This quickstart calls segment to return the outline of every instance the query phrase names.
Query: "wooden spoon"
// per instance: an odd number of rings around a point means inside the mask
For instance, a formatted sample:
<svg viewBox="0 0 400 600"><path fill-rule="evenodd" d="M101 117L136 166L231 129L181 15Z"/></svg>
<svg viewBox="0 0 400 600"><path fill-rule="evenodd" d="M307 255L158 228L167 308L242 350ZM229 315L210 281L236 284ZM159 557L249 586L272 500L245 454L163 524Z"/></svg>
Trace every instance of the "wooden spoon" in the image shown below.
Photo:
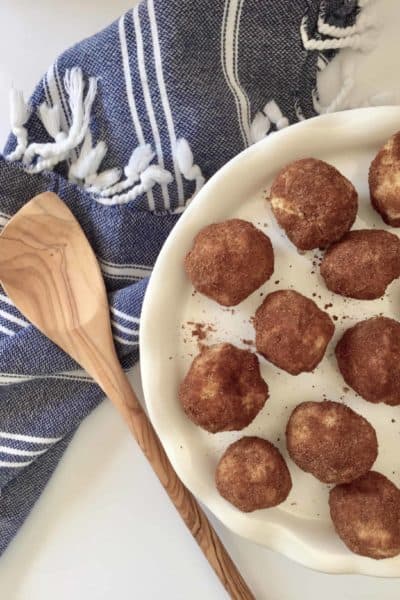
<svg viewBox="0 0 400 600"><path fill-rule="evenodd" d="M182 518L198 543L213 569L232 598L239 600L255 599L196 500L178 478L151 424L143 410L118 360L113 341L107 297L102 275L97 260L81 227L64 202L56 194L45 192L35 197L21 208L9 222L0 236L0 279L6 292L23 315L86 370L94 379L120 412Z"/></svg>

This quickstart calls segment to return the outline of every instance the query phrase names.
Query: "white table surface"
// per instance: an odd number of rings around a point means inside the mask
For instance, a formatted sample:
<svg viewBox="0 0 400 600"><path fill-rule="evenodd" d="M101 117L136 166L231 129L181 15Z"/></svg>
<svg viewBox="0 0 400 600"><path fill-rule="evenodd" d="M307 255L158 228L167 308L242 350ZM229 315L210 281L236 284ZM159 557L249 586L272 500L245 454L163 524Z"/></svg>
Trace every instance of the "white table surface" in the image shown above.
<svg viewBox="0 0 400 600"><path fill-rule="evenodd" d="M160 598L203 600L217 600L227 597L203 557L168 501L162 489L109 402L105 401L82 425L54 476L20 532L0 560L0 598L6 600L105 600L113 597L119 600L154 600ZM12 83L28 93L57 53L70 44L104 26L133 3L128 0L0 0L0 142L4 140L8 127L7 91ZM272 552L245 541L230 533L212 519L223 540L259 600L321 600L368 600L399 600L400 580L386 580L355 576L331 576L307 570ZM337 89L341 61L356 60L355 88L347 101L350 105L385 88L395 91L400 59L397 25L400 15L399 0L377 0L383 10L384 33L377 49L369 55L356 55L352 51L344 53L325 71L321 80L321 96L326 104ZM375 68L383 58L391 62L387 69ZM136 388L141 387L137 371L133 380Z"/></svg>

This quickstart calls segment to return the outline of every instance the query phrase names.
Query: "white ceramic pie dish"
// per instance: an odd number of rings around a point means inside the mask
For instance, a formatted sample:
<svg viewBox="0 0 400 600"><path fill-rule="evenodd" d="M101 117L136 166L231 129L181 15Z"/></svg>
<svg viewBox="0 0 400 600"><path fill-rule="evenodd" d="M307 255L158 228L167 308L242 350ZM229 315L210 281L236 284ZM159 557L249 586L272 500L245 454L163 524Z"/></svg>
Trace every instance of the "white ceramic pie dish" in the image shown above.
<svg viewBox="0 0 400 600"><path fill-rule="evenodd" d="M183 482L230 530L277 551L308 567L332 573L359 573L377 576L400 577L400 557L378 561L352 554L337 536L330 521L328 506L328 487L297 468L286 453L284 430L291 411L301 401L327 398L344 402L366 417L376 427L379 444L379 455L374 467L400 486L400 408L369 404L348 390L337 369L333 351L336 342L345 329L361 319L381 313L394 318L400 318L400 281L394 282L382 300L362 301L345 299L328 291L315 264L315 251L300 255L275 222L265 200L265 192L278 170L290 161L308 156L322 159L334 165L353 182L359 194L359 212L354 228L378 227L400 234L400 230L387 227L370 205L367 180L369 164L379 148L400 126L400 106L360 109L318 117L298 124L271 135L234 158L209 180L182 216L166 242L158 258L147 291L142 314L140 341L143 388L149 415L172 463ZM214 330L207 334L206 343L229 341L241 347L249 348L242 340L254 339L254 331L249 320L262 300L259 294L291 287L316 301L321 308L333 303L327 310L335 318L336 332L324 359L314 372L293 377L260 358L262 373L269 386L270 397L262 411L248 427L240 432L210 434L197 427L187 419L178 402L178 387L198 349L197 339L189 322L210 324ZM205 225L233 217L246 218L270 236L275 251L275 272L269 281L233 310L224 308L199 294L195 294L183 268L183 260L197 232ZM293 480L293 488L287 500L276 508L243 514L218 495L214 482L214 472L218 459L229 444L244 435L256 435L267 438L278 447L287 461Z"/></svg>

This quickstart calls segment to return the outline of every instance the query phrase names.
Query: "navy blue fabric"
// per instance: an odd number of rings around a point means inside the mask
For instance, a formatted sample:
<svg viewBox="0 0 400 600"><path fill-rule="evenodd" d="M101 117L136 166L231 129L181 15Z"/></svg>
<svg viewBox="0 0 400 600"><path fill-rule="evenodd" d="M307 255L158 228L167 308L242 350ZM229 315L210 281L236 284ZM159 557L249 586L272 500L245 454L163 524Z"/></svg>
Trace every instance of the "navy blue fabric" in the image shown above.
<svg viewBox="0 0 400 600"><path fill-rule="evenodd" d="M175 156L176 139L184 138L189 142L194 160L206 179L251 142L249 133L254 118L272 99L290 123L315 115L312 96L316 83L318 52L306 51L301 43L300 26L306 16L309 36L321 39L317 31L317 18L322 14L327 22L339 26L352 25L358 11L357 2L344 0L299 0L290 4L284 0L261 2L257 0L147 0L134 12L130 11L104 30L63 53L37 87L31 99L32 113L27 125L29 142L52 142L36 112L41 103L60 104L66 124L70 126L72 117L64 82L65 72L78 65L86 77L98 78L98 92L91 112L90 127L93 142L106 141L108 149L100 170L126 166L134 148L146 142L159 152L153 163L162 165L173 175L170 185L156 186L126 204L102 205L98 193L68 181L68 168L77 156L76 148L50 172L35 175L25 172L23 164L0 159L0 224L4 224L30 197L46 190L54 191L65 201L80 222L100 261L109 293L115 341L123 366L128 370L138 359L138 333L140 312L149 274L163 243L179 217L176 209L182 209L194 192L195 181L186 179L179 170ZM100 390L74 362L24 320L0 290L0 553L6 548L42 491L80 422L103 399ZM15 149L16 139L10 135L4 155ZM227 58L234 52L235 73L229 73Z"/></svg>

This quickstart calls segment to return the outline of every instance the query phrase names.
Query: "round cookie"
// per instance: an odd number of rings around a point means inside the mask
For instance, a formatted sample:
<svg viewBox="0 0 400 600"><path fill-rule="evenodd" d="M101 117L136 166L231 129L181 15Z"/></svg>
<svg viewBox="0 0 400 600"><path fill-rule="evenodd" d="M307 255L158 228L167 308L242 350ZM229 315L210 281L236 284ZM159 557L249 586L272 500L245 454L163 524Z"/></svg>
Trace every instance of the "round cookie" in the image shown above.
<svg viewBox="0 0 400 600"><path fill-rule="evenodd" d="M329 499L330 513L335 529L342 540L352 552L375 559L382 559L397 556L400 552L400 490L388 479L378 472L370 471L359 479L347 484L338 485L330 491Z"/></svg>
<svg viewBox="0 0 400 600"><path fill-rule="evenodd" d="M314 402L310 401L299 404L292 413L287 424L286 431L287 448L290 456L300 469L310 473L324 483L347 483L359 477L369 471L378 456L378 444L375 431L368 421L345 405L332 401Z"/></svg>
<svg viewBox="0 0 400 600"><path fill-rule="evenodd" d="M276 447L267 440L256 437L244 437L229 446L218 463L215 478L218 491L224 498L243 512L250 512L255 510L268 508L278 505L286 499L292 487L291 477L285 461Z"/></svg>
<svg viewBox="0 0 400 600"><path fill-rule="evenodd" d="M223 343L207 347L194 359L188 372L180 386L179 393L179 399L186 414L194 423L213 433L223 431L240 430L247 426L253 420L263 407L268 397L268 387L261 375L257 356L249 351L240 349L228 343Z"/></svg>
<svg viewBox="0 0 400 600"><path fill-rule="evenodd" d="M400 323L387 317L374 317L358 323L354 326L346 330L336 347L335 352L339 369L346 383L365 399L373 403L382 402L391 405L400 405Z"/></svg>
<svg viewBox="0 0 400 600"><path fill-rule="evenodd" d="M384 294L387 287L392 281L400 276L400 241L397 236L383 230L355 230L349 232L338 242L329 248L324 257L319 270L328 288L335 293L357 299L375 299L380 297Z"/></svg>
<svg viewBox="0 0 400 600"><path fill-rule="evenodd" d="M272 245L269 238L265 234L248 222L240 219L233 219L218 223L212 224L202 229L195 237L192 248L186 256L184 265L187 274L196 290L225 306L234 306L240 303L270 278L274 269L274 257Z"/></svg>
<svg viewBox="0 0 400 600"><path fill-rule="evenodd" d="M256 334L256 347L258 352L275 365L293 375L313 370L323 358L327 346L334 333L334 326L328 314L319 309L313 301L297 292L290 290L279 290L268 295L256 312L254 322Z"/></svg>
<svg viewBox="0 0 400 600"><path fill-rule="evenodd" d="M282 169L273 181L269 198L273 212L279 224L285 231L290 240L301 250L309 250L315 248L323 248L340 239L353 225L357 212L357 193L353 185L334 167L323 161L312 158L306 158L291 163Z"/></svg>
<svg viewBox="0 0 400 600"><path fill-rule="evenodd" d="M371 202L374 207L381 215L384 222L394 227L400 227L400 132L396 132L384 145L380 150L370 165L369 174L369 185Z"/></svg>

